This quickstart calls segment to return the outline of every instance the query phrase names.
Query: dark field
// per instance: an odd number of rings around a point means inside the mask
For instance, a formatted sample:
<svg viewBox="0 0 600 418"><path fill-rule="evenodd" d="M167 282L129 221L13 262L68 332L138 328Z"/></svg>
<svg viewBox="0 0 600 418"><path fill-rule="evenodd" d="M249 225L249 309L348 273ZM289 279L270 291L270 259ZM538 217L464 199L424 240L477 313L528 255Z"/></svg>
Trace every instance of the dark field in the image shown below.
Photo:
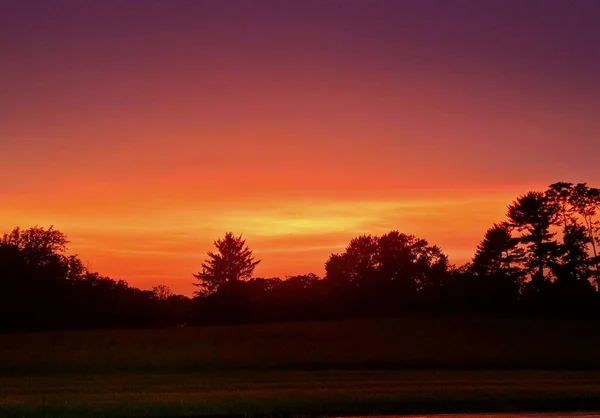
<svg viewBox="0 0 600 418"><path fill-rule="evenodd" d="M600 409L600 328L596 323L542 320L507 320L419 319L297 323L265 325L148 330L84 331L0 335L0 414L4 416L103 416L107 415L134 416L241 414L370 414L427 412Z"/></svg>

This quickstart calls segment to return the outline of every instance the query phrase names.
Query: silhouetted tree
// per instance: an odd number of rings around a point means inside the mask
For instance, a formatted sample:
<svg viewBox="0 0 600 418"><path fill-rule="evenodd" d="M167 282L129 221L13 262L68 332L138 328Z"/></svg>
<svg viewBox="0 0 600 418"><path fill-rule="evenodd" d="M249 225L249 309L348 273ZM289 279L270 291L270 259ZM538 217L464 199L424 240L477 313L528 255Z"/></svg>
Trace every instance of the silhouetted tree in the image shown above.
<svg viewBox="0 0 600 418"><path fill-rule="evenodd" d="M23 231L20 227L16 227L9 233L3 234L2 240L2 244L10 245L14 245L21 251L28 253L39 253L48 254L61 253L66 251L68 242L66 235L50 226L47 230L46 228L35 226Z"/></svg>
<svg viewBox="0 0 600 418"><path fill-rule="evenodd" d="M62 261L63 254L67 249L68 240L65 234L55 229L52 225L47 229L36 226L25 230L16 227L9 233L4 234L1 241L3 245L13 246L18 249L21 255L31 264L43 264L56 263Z"/></svg>
<svg viewBox="0 0 600 418"><path fill-rule="evenodd" d="M361 279L372 274L375 269L375 256L377 252L377 238L370 235L362 235L352 239L343 254L332 254L326 263L325 267L328 279L338 283L350 284L357 285Z"/></svg>
<svg viewBox="0 0 600 418"><path fill-rule="evenodd" d="M66 235L52 228L33 227L25 230L16 228L0 238L0 328L11 329L40 329L144 326L157 325L159 320L157 316L159 312L153 304L152 292L143 291L129 286L125 281L116 281L87 270L77 256L65 254L68 241ZM166 317L171 315L165 311Z"/></svg>
<svg viewBox="0 0 600 418"><path fill-rule="evenodd" d="M323 286L323 281L318 275L311 273L307 274L292 276L280 281L273 289L272 298L272 308L275 312L273 317L279 319L287 320L308 319L318 318L323 316L324 312L330 309L327 291L332 289Z"/></svg>
<svg viewBox="0 0 600 418"><path fill-rule="evenodd" d="M242 236L236 236L229 231L223 238L213 242L218 252L207 251L208 257L202 265L202 271L193 276L199 281L193 285L200 287L200 291L196 292L197 295L207 295L215 292L225 283L250 279L255 268L261 261L255 259Z"/></svg>
<svg viewBox="0 0 600 418"><path fill-rule="evenodd" d="M188 323L243 322L272 321L438 312L513 314L524 313L597 316L600 312L598 294L591 283L593 277L600 286L596 248L600 226L596 216L600 207L600 191L584 184L554 183L545 193L531 192L521 196L507 209L508 222L493 225L486 233L469 264L455 268L440 248L414 236L394 231L379 236L363 235L353 238L343 252L331 255L326 263L326 278L322 279L313 274L295 276L282 280L278 278L251 278L258 263L242 237L229 233L214 242L217 251L209 252L201 272L195 275L200 289L195 299L173 294L168 287L160 285L147 292L88 270L77 256L67 254L68 237L51 227L16 228L0 237L0 329L31 329L170 326Z"/></svg>
<svg viewBox="0 0 600 418"><path fill-rule="evenodd" d="M82 261L75 255L70 255L66 257L67 275L67 279L73 284L84 279L86 275L87 270Z"/></svg>
<svg viewBox="0 0 600 418"><path fill-rule="evenodd" d="M156 286L152 287L152 292L155 299L160 300L166 300L172 296L173 296L173 293L169 287L161 284L161 285Z"/></svg>
<svg viewBox="0 0 600 418"><path fill-rule="evenodd" d="M588 252L588 246L590 238L584 226L575 224L571 224L566 227L563 234L563 243L559 246L560 256L553 267L557 280L568 281L583 281L587 282L592 275L591 264L592 266L592 259Z"/></svg>
<svg viewBox="0 0 600 418"><path fill-rule="evenodd" d="M487 230L483 240L479 243L472 261L462 273L461 279L469 281L469 275L474 275L474 279L471 284L473 293L471 296L472 300L468 303L477 304L498 310L502 304L508 306L513 304L517 301L524 276L523 265L525 258L524 250L519 245L519 240L511 235L511 227L506 223L495 224Z"/></svg>
<svg viewBox="0 0 600 418"><path fill-rule="evenodd" d="M549 308L551 312L571 315L586 311L592 306L594 293L594 289L589 280L592 276L592 260L590 256L588 246L590 239L585 227L576 223L572 223L563 230L563 241L559 246L560 255L552 266L553 273L556 279L552 286L551 303Z"/></svg>
<svg viewBox="0 0 600 418"><path fill-rule="evenodd" d="M574 222L574 216L576 211L573 205L574 191L574 187L572 183L564 182L556 182L558 183L551 184L545 194L548 200L556 205L560 223L563 229L564 229Z"/></svg>
<svg viewBox="0 0 600 418"><path fill-rule="evenodd" d="M595 188L590 188L584 183L579 183L575 185L571 183L560 182L552 184L546 192L546 196L558 205L562 221L563 234L567 235L571 226L576 226L580 225L580 219L583 223L584 231L589 237L586 247L590 245L593 256L590 264L594 266L594 274L596 281L596 285L600 290L600 270L598 267L598 256L596 248L597 237L596 232L599 224L594 218L600 206L600 190ZM575 229L570 229L571 235Z"/></svg>
<svg viewBox="0 0 600 418"><path fill-rule="evenodd" d="M375 259L382 279L387 282L394 282L405 291L411 291L432 289L440 286L442 277L448 270L448 259L438 246L430 246L426 240L417 238L412 235L403 234L397 231L392 231L378 238L378 250Z"/></svg>
<svg viewBox="0 0 600 418"><path fill-rule="evenodd" d="M334 293L344 303L352 303L362 306L361 310L374 312L396 310L415 303L414 296L416 292L431 292L439 290L441 284L448 273L448 259L438 247L429 245L426 240L421 239L394 231L380 237L365 235L353 238L343 254L332 254L326 264L326 280L337 286Z"/></svg>
<svg viewBox="0 0 600 418"><path fill-rule="evenodd" d="M588 187L585 183L580 183L572 188L571 203L576 213L580 215L584 222L585 227L589 237L589 243L592 245L594 272L597 290L600 290L600 262L597 250L596 244L600 242L596 234L600 228L600 222L594 218L600 209L600 189Z"/></svg>
<svg viewBox="0 0 600 418"><path fill-rule="evenodd" d="M539 192L530 192L519 197L508 208L509 225L521 233L519 240L526 246L527 264L532 273L532 285L539 290L547 281L545 269L553 263L558 254L558 245L554 238L555 234L550 231L550 227L557 222L560 207L543 193Z"/></svg>
<svg viewBox="0 0 600 418"><path fill-rule="evenodd" d="M487 230L483 240L478 245L472 261L471 270L480 276L487 276L494 277L501 276L519 279L523 273L520 267L525 259L525 254L523 249L519 247L519 239L512 236L511 227L506 223L495 224Z"/></svg>

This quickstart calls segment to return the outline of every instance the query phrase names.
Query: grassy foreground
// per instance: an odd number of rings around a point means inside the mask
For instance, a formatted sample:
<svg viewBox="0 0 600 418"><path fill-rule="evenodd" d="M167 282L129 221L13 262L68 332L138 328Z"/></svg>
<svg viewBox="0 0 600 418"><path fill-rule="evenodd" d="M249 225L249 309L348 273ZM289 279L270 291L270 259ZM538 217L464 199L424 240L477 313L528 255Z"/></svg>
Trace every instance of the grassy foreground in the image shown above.
<svg viewBox="0 0 600 418"><path fill-rule="evenodd" d="M523 410L600 410L600 328L594 323L559 321L524 321L492 320L396 319L392 320L326 322L152 330L86 331L0 335L0 416L167 416L220 415L328 415Z"/></svg>

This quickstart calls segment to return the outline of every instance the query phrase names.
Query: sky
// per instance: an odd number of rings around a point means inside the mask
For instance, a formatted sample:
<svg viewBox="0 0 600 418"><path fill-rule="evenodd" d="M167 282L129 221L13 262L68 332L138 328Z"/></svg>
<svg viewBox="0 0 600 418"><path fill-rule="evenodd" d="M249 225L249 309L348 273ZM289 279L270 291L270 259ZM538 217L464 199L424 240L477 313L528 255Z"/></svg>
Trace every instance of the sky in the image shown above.
<svg viewBox="0 0 600 418"><path fill-rule="evenodd" d="M365 233L380 234L396 229L440 245L454 264L467 262L488 226L504 219L506 207L517 195L561 181L600 183L600 2L593 0L272 0L102 0L0 0L0 232L16 226L53 225L70 236L70 248L92 269L142 288L165 283L177 293L192 294L192 281L213 241L228 231L243 235L261 263L254 274L261 277L285 276L313 272L322 275L329 253L342 251L352 237Z"/></svg>

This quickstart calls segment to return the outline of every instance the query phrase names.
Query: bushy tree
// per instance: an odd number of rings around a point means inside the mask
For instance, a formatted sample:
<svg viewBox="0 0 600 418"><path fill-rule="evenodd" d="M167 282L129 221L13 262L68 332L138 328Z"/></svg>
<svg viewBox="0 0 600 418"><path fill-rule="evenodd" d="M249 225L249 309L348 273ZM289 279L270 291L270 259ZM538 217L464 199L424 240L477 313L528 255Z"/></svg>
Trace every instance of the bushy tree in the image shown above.
<svg viewBox="0 0 600 418"><path fill-rule="evenodd" d="M163 301L168 299L174 295L170 288L168 286L161 284L162 285L153 286L152 289L152 293L154 298L158 300L162 300Z"/></svg>
<svg viewBox="0 0 600 418"><path fill-rule="evenodd" d="M354 286L359 288L377 290L384 293L391 290L408 294L438 286L443 276L448 270L448 260L445 254L436 246L432 246L425 240L396 231L392 231L379 237L369 235L365 235L352 239L344 253L340 254L332 254L326 264L326 276L327 280Z"/></svg>
<svg viewBox="0 0 600 418"><path fill-rule="evenodd" d="M47 264L51 262L62 261L63 254L67 249L68 240L65 234L55 229L52 225L47 229L37 226L35 226L24 230L16 226L10 233L4 233L0 243L1 245L12 246L18 249L21 255L25 257L28 262L32 264Z"/></svg>
<svg viewBox="0 0 600 418"><path fill-rule="evenodd" d="M377 237L370 235L362 235L352 239L342 254L332 254L326 263L325 267L328 279L334 282L345 284L360 285L359 282L365 278L372 275L376 268L375 263L375 259L378 248Z"/></svg>

